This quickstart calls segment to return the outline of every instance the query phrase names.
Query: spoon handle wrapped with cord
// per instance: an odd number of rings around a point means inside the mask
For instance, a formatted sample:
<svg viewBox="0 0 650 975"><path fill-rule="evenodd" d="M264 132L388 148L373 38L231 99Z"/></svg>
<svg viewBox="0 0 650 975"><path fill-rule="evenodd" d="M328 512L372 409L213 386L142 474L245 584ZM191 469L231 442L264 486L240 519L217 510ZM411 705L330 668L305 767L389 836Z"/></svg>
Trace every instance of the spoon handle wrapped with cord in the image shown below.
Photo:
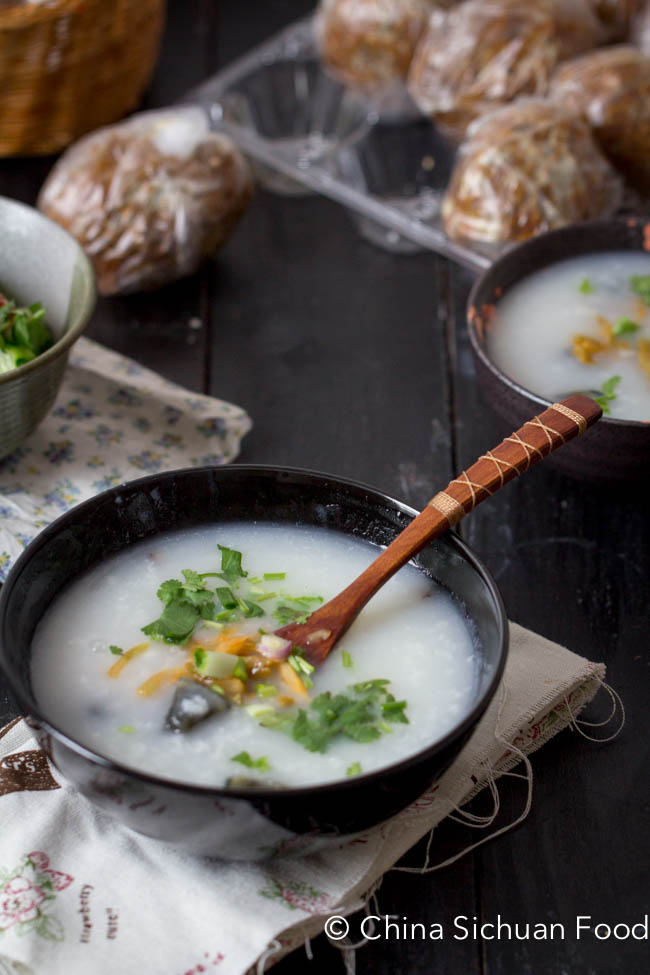
<svg viewBox="0 0 650 975"><path fill-rule="evenodd" d="M392 575L430 542L456 524L478 504L492 495L506 483L570 440L583 433L602 416L602 410L595 401L584 395L576 394L565 399L533 418L491 450L487 451L473 464L433 497L424 509L371 564L368 568L340 593L313 613L306 622L289 624L276 631L277 635L302 648L307 660L316 665L322 663L338 640L346 631L371 597Z"/></svg>

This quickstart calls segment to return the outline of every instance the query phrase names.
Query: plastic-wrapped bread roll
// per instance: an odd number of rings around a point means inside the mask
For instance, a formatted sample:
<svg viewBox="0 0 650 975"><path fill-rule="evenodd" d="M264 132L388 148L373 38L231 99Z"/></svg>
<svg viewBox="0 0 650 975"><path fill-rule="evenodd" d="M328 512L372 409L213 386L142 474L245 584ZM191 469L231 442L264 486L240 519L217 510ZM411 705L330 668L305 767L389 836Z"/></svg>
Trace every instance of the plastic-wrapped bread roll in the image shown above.
<svg viewBox="0 0 650 975"><path fill-rule="evenodd" d="M642 51L646 54L650 56L650 0L646 0L633 22L630 34L630 41Z"/></svg>
<svg viewBox="0 0 650 975"><path fill-rule="evenodd" d="M644 0L589 0L592 8L600 24L602 32L602 42L607 43L623 41L629 38L634 19L644 5Z"/></svg>
<svg viewBox="0 0 650 975"><path fill-rule="evenodd" d="M526 99L494 111L473 124L461 149L442 206L443 225L450 238L490 243L515 242L572 222L609 215L620 205L622 194L621 180L595 143L586 120L547 100Z"/></svg>
<svg viewBox="0 0 650 975"><path fill-rule="evenodd" d="M586 116L602 149L633 186L644 192L650 192L650 57L630 45L620 45L596 50L559 66L552 82L550 96L567 108Z"/></svg>
<svg viewBox="0 0 650 975"><path fill-rule="evenodd" d="M552 74L559 61L593 47L599 37L599 29L588 0L522 0L468 0L448 11L434 10L418 45L410 68L408 84L411 95L421 110L431 117L449 138L461 140L473 118L520 96L545 94Z"/></svg>
<svg viewBox="0 0 650 975"><path fill-rule="evenodd" d="M253 185L247 162L227 137L210 132L204 111L193 107L182 108L138 114L124 122L98 130L70 147L55 165L41 191L38 204L42 211L70 231L79 241L94 264L100 292L107 295L152 288L194 272L204 259L215 253L227 240L252 197Z"/></svg>
<svg viewBox="0 0 650 975"><path fill-rule="evenodd" d="M417 41L425 25L434 0L321 0L316 22L316 34L323 62L349 83L370 87L377 87L405 79Z"/></svg>

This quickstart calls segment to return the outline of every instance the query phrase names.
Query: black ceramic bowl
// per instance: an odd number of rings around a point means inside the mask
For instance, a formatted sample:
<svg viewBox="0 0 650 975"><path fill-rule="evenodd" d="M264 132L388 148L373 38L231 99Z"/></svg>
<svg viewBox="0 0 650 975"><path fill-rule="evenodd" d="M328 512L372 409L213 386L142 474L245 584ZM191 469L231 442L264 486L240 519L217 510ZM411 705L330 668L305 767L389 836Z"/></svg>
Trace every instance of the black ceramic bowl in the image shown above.
<svg viewBox="0 0 650 975"><path fill-rule="evenodd" d="M551 231L515 247L496 260L474 285L468 302L468 325L478 382L489 405L515 428L550 405L551 401L530 392L499 370L486 352L486 332L499 327L498 299L514 285L532 273L570 257L609 251L650 251L650 225L645 221L633 218L582 223ZM574 476L604 483L635 478L641 481L650 474L650 423L612 418L605 416L583 437L578 438L550 456L547 462Z"/></svg>
<svg viewBox="0 0 650 975"><path fill-rule="evenodd" d="M91 751L45 720L33 694L30 677L30 647L36 624L54 598L74 578L107 557L156 534L222 521L263 520L327 527L383 545L389 543L417 512L368 487L306 471L246 466L181 470L146 477L97 495L59 518L30 544L11 571L0 596L0 663L15 697L57 768L86 796L129 827L193 852L235 859L257 859L266 855L316 849L384 821L416 799L448 766L468 738L496 690L507 656L507 624L500 596L489 574L462 542L452 534L430 545L417 558L417 564L455 593L475 624L481 661L475 701L463 720L450 732L419 753L379 771L329 785L281 790L209 788L167 781L124 767Z"/></svg>

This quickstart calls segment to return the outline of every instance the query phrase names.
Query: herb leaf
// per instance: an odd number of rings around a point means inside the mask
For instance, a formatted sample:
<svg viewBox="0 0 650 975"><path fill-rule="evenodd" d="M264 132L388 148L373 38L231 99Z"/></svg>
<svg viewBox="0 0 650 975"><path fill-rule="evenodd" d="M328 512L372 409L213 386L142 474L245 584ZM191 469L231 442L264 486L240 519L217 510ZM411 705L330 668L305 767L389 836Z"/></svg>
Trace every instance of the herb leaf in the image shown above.
<svg viewBox="0 0 650 975"><path fill-rule="evenodd" d="M640 325L636 322L626 317L622 317L613 325L612 332L614 336L619 337L623 335L633 333L640 329Z"/></svg>
<svg viewBox="0 0 650 975"><path fill-rule="evenodd" d="M53 334L44 321L45 311L42 305L37 302L27 307L17 307L15 302L7 299L0 293L0 373L8 371L34 359L54 343Z"/></svg>
<svg viewBox="0 0 650 975"><path fill-rule="evenodd" d="M261 722L262 726L286 732L310 752L324 752L332 741L341 735L363 744L375 740L383 733L390 730L387 721L407 723L405 700L398 702L386 689L390 682L385 679L365 681L348 687L352 694L324 692L312 701L309 710L301 709L296 712L274 712L264 716Z"/></svg>
<svg viewBox="0 0 650 975"><path fill-rule="evenodd" d="M242 751L231 758L231 761L239 763L249 768L253 768L265 771L270 769L270 765L266 756L262 756L256 760L252 758L248 751Z"/></svg>
<svg viewBox="0 0 650 975"><path fill-rule="evenodd" d="M116 645L110 645L109 648L111 654L116 655L123 655L124 651L123 648L120 647Z"/></svg>
<svg viewBox="0 0 650 975"><path fill-rule="evenodd" d="M249 574L242 569L242 553L219 544L218 547L221 553L221 577L225 579L231 585L236 584L238 579L246 577Z"/></svg>
<svg viewBox="0 0 650 975"><path fill-rule="evenodd" d="M582 294L589 294L594 293L595 289L589 278L584 277L580 285L579 290Z"/></svg>
<svg viewBox="0 0 650 975"><path fill-rule="evenodd" d="M360 775L362 771L361 763L357 761L351 764L346 771L346 775L349 777Z"/></svg>
<svg viewBox="0 0 650 975"><path fill-rule="evenodd" d="M159 619L143 627L142 631L153 639L168 643L177 644L184 643L191 634L200 617L199 609L183 598L173 600L166 605Z"/></svg>
<svg viewBox="0 0 650 975"><path fill-rule="evenodd" d="M622 377L617 375L611 377L602 383L600 396L595 397L595 401L601 406L604 414L611 414L611 410L609 406L609 402L617 397L615 390Z"/></svg>
<svg viewBox="0 0 650 975"><path fill-rule="evenodd" d="M630 277L629 281L632 291L638 295L648 305L650 305L650 274L648 275Z"/></svg>

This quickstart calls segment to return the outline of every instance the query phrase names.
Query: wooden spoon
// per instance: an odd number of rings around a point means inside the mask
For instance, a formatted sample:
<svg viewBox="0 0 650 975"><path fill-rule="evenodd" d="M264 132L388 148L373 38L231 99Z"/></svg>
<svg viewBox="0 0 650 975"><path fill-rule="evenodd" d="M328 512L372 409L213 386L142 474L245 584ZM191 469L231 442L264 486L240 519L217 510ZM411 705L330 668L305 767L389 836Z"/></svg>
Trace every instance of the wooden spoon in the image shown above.
<svg viewBox="0 0 650 975"><path fill-rule="evenodd" d="M442 491L435 495L425 508L371 564L368 568L340 593L313 613L304 623L291 623L275 631L278 636L291 641L293 646L302 648L306 659L315 666L322 663L368 601L389 578L431 541L445 532L482 501L493 494L509 481L574 437L583 433L602 416L602 410L593 400L577 393L562 400L529 421L495 448L487 452Z"/></svg>

